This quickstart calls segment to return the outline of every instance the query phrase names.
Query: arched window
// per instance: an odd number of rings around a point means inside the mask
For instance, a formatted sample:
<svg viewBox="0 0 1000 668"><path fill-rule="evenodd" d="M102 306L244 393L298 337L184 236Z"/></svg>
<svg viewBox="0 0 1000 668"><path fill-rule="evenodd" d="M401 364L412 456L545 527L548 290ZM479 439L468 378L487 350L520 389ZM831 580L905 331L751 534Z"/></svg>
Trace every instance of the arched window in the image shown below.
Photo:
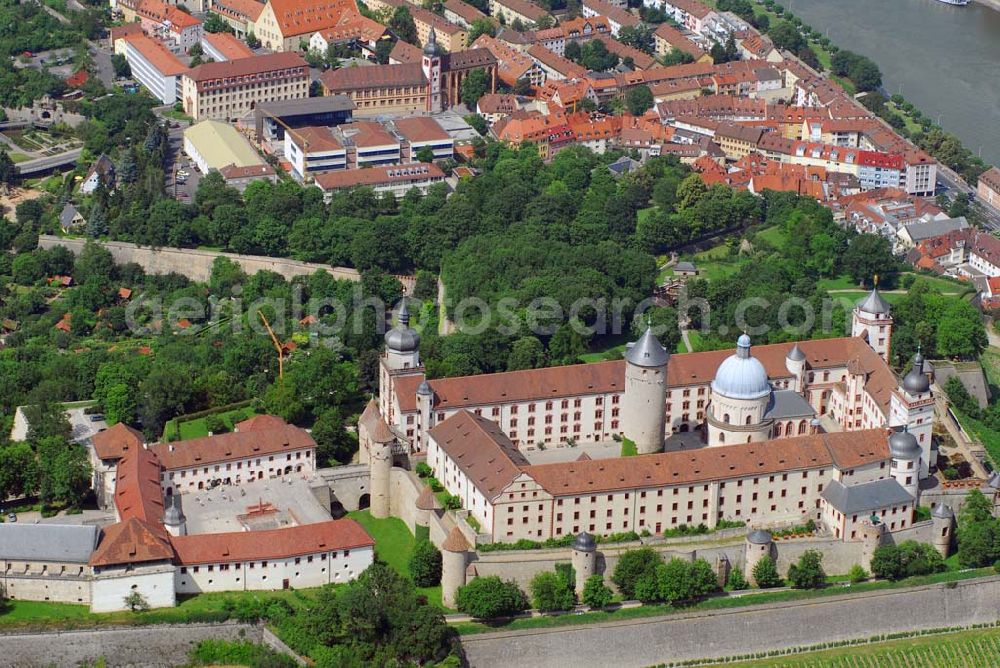
<svg viewBox="0 0 1000 668"><path fill-rule="evenodd" d="M746 442L749 443L751 442L753 436L749 435L748 434Z"/></svg>
<svg viewBox="0 0 1000 668"><path fill-rule="evenodd" d="M751 415L747 415L745 423L747 425L751 425L752 423L752 417Z"/></svg>
<svg viewBox="0 0 1000 668"><path fill-rule="evenodd" d="M805 420L801 420L799 424L798 433L799 434L801 435L806 433L806 428L807 424Z"/></svg>
<svg viewBox="0 0 1000 668"><path fill-rule="evenodd" d="M719 437L719 441L720 443L724 443L725 441L725 434L724 432L720 432Z"/></svg>
<svg viewBox="0 0 1000 668"><path fill-rule="evenodd" d="M728 424L729 422L730 424L730 415L727 413L726 412L723 416L723 422Z"/></svg>
<svg viewBox="0 0 1000 668"><path fill-rule="evenodd" d="M782 427L781 423L776 423L774 429L774 436L779 438L782 434Z"/></svg>

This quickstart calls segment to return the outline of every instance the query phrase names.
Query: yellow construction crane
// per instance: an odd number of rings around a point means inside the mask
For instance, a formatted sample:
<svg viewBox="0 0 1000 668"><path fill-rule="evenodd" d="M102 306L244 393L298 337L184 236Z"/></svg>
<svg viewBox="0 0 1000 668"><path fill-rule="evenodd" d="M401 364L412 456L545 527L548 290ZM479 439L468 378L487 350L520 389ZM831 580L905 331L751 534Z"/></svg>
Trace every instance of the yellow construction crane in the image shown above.
<svg viewBox="0 0 1000 668"><path fill-rule="evenodd" d="M279 376L279 380L283 380L283 349L281 344L275 334L262 310L258 310L258 315L268 332L276 349L278 356Z"/></svg>

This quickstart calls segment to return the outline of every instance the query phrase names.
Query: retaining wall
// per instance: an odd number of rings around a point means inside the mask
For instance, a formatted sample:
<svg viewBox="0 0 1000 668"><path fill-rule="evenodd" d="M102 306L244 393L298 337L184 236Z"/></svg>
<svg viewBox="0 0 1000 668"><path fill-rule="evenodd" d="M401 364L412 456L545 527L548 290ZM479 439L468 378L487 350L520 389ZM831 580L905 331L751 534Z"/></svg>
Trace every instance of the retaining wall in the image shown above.
<svg viewBox="0 0 1000 668"><path fill-rule="evenodd" d="M211 639L262 641L262 626L228 622L219 624L161 625L55 632L15 634L0 634L0 665L20 668L77 666L85 662L92 663L103 657L109 668L122 667L165 668L185 664L191 648L202 640Z"/></svg>
<svg viewBox="0 0 1000 668"><path fill-rule="evenodd" d="M547 668L603 666L612 665L623 668L699 658L716 658L780 648L805 646L821 642L866 638L879 634L996 622L1000 617L1000 576L961 582L750 607L599 624L465 636L462 640L470 665L474 668L513 665Z"/></svg>

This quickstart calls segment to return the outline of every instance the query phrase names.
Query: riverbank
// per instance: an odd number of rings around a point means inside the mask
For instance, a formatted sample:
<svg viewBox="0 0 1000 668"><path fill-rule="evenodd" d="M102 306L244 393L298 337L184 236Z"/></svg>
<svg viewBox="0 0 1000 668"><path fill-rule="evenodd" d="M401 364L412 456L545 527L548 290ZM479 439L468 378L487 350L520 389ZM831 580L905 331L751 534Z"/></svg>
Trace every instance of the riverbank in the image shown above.
<svg viewBox="0 0 1000 668"><path fill-rule="evenodd" d="M994 10L1000 12L1000 0L973 0L971 1Z"/></svg>

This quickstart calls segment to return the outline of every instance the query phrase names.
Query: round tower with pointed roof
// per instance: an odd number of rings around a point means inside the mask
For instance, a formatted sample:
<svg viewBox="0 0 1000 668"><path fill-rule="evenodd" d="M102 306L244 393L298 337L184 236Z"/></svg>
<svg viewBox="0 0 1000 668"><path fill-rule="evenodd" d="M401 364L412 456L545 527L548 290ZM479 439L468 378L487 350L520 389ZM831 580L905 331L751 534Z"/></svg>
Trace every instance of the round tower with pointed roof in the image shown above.
<svg viewBox="0 0 1000 668"><path fill-rule="evenodd" d="M594 538L590 533L580 532L571 546L571 562L575 572L575 590L578 597L582 597L583 592L586 581L596 573L596 543Z"/></svg>
<svg viewBox="0 0 1000 668"><path fill-rule="evenodd" d="M933 544L942 557L946 559L949 555L952 541L952 536L954 525L954 514L951 508L943 503L939 502L931 512L934 535Z"/></svg>
<svg viewBox="0 0 1000 668"><path fill-rule="evenodd" d="M856 303L852 316L852 336L865 338L869 345L873 349L888 363L889 358L893 320L891 313L891 306L878 292L878 277L875 275L873 287L870 293Z"/></svg>
<svg viewBox="0 0 1000 668"><path fill-rule="evenodd" d="M622 412L621 433L635 443L639 454L649 454L662 451L665 432L667 387L666 382L667 368L670 356L648 326L643 335L635 342L628 345L625 354L625 382Z"/></svg>
<svg viewBox="0 0 1000 668"><path fill-rule="evenodd" d="M470 547L460 529L456 526L451 531L440 547L442 555L442 574L441 578L442 594L442 603L449 608L455 608L458 589L466 584L467 553Z"/></svg>
<svg viewBox="0 0 1000 668"><path fill-rule="evenodd" d="M745 539L745 545L744 574L748 582L756 586L756 583L753 576L753 571L756 565L766 556L772 556L773 540L772 535L769 531L762 529L758 529L748 533Z"/></svg>
<svg viewBox="0 0 1000 668"><path fill-rule="evenodd" d="M164 513L163 522L164 526L169 533L174 536L183 536L187 535L186 522L186 518L181 507L181 500L179 492L167 496L167 505Z"/></svg>
<svg viewBox="0 0 1000 668"><path fill-rule="evenodd" d="M790 388L797 392L802 393L805 386L805 376L807 364L807 358L797 342L786 355L785 363L786 369L793 375L794 379Z"/></svg>
<svg viewBox="0 0 1000 668"><path fill-rule="evenodd" d="M432 426L434 401L434 392L428 381L424 379L417 388L416 393L416 404L418 412L418 423L416 431L416 448L421 451L426 451L428 446L428 438L427 433Z"/></svg>

